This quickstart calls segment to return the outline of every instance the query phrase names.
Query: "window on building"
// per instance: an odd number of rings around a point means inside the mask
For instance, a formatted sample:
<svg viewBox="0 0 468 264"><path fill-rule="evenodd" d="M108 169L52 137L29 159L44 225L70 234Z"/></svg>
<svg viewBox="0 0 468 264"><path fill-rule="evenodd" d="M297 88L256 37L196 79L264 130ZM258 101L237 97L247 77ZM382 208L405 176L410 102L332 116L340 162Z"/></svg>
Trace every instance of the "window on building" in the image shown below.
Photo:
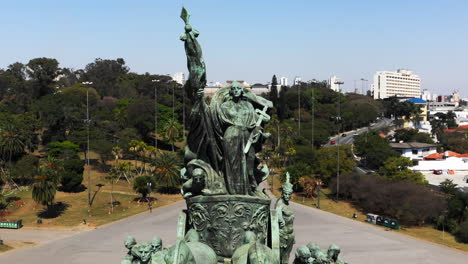
<svg viewBox="0 0 468 264"><path fill-rule="evenodd" d="M415 155L419 154L418 153L418 150L412 150L412 154Z"/></svg>

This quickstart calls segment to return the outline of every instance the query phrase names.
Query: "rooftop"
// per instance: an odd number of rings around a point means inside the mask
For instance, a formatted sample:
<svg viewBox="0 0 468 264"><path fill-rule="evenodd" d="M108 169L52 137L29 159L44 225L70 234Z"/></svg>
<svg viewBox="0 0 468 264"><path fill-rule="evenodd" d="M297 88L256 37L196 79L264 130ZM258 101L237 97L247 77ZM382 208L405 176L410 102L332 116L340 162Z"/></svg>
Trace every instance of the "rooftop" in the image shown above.
<svg viewBox="0 0 468 264"><path fill-rule="evenodd" d="M410 142L406 143L390 143L390 145L392 148L399 149L412 149L423 148L436 147L436 145L435 144L431 144L416 142Z"/></svg>

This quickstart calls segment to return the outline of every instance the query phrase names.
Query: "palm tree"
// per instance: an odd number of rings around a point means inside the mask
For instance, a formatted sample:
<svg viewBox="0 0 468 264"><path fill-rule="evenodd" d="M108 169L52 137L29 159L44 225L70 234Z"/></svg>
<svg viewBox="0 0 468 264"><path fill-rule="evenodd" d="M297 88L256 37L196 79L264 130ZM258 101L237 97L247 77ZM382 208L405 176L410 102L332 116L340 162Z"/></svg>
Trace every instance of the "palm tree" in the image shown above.
<svg viewBox="0 0 468 264"><path fill-rule="evenodd" d="M114 200L113 194L114 188L114 181L118 180L119 179L121 174L120 169L118 166L118 165L112 167L109 173L105 178L107 180L111 183L111 194L110 192L111 198L111 211L113 214Z"/></svg>
<svg viewBox="0 0 468 264"><path fill-rule="evenodd" d="M55 198L56 191L59 178L59 167L54 159L49 157L45 162L45 163L40 166L39 171L39 175L35 177L36 180L32 187L32 196L33 200L47 207L48 209L52 205Z"/></svg>
<svg viewBox="0 0 468 264"><path fill-rule="evenodd" d="M142 159L143 156L145 151L145 148L147 148L147 144L145 142L137 140L131 140L130 145L129 151L135 154L136 158L135 159L135 168L138 172L137 163L138 158L140 158L141 165L140 168L140 176L143 170L143 165L144 161Z"/></svg>
<svg viewBox="0 0 468 264"><path fill-rule="evenodd" d="M17 128L11 123L3 123L0 129L0 152L3 157L11 163L12 157L23 152L25 147L25 145L19 133Z"/></svg>
<svg viewBox="0 0 468 264"><path fill-rule="evenodd" d="M151 193L152 189L155 185L154 178L150 176L146 175L142 176L140 176L135 178L134 180L133 189L138 193L142 195L142 199L146 199L147 195Z"/></svg>
<svg viewBox="0 0 468 264"><path fill-rule="evenodd" d="M172 151L174 151L174 143L180 141L183 133L182 132L182 128L180 124L177 120L172 118L167 121L164 126L164 132L163 136L166 141L170 144L172 145Z"/></svg>
<svg viewBox="0 0 468 264"><path fill-rule="evenodd" d="M175 153L163 152L156 158L154 166L156 168L155 173L155 177L159 185L163 185L168 192L171 188L177 187L180 183L179 178L180 180L180 174L179 172L181 164L181 160Z"/></svg>

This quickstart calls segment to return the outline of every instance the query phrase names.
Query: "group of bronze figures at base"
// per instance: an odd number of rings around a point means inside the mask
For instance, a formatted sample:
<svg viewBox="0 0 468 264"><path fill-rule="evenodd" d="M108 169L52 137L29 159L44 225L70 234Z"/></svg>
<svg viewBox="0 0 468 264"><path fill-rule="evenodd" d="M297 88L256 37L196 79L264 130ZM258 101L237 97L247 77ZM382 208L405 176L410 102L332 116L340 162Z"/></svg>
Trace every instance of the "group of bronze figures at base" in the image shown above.
<svg viewBox="0 0 468 264"><path fill-rule="evenodd" d="M217 264L216 254L212 249L197 241L196 238L187 238L178 242L173 246L169 248L163 248L161 239L157 237L153 239L151 243L137 243L133 237L129 236L125 242L125 246L129 251L120 264ZM249 231L244 234L243 243L235 252L232 258L232 264L278 264L278 260L274 260L268 247L258 242L254 233ZM325 253L316 243L310 243L305 246L298 247L295 254L294 264L347 264L339 257L340 249L337 245L332 244Z"/></svg>

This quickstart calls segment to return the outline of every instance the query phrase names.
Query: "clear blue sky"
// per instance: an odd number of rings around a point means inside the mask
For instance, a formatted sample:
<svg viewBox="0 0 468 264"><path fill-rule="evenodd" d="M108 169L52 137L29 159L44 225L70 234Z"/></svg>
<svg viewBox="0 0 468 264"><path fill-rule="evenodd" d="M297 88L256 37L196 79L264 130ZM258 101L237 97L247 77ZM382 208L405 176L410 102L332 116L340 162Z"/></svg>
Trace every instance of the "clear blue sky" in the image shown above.
<svg viewBox="0 0 468 264"><path fill-rule="evenodd" d="M53 57L59 60L61 67L82 68L96 58L124 58L132 71L141 73L146 72L164 74L187 70L183 44L178 38L183 29L183 23L179 17L182 4L192 13L191 24L201 32L199 39L203 47L209 79L223 82L228 79L242 79L252 82L269 82L273 74L291 79L296 75L302 76L303 80L314 79L324 80L334 73L345 81L344 90L353 90L355 80L365 78L371 80L374 72L380 70L411 69L421 76L423 88L439 93L447 94L456 89L460 91L464 97L468 97L468 83L465 79L468 74L468 0L394 0L390 1L312 0L239 0L233 1L211 0L82 0L78 1L50 0L0 0L1 5L0 26L1 41L0 64L1 69L16 61L27 63L29 59L37 57ZM356 82L359 89L362 83Z"/></svg>

